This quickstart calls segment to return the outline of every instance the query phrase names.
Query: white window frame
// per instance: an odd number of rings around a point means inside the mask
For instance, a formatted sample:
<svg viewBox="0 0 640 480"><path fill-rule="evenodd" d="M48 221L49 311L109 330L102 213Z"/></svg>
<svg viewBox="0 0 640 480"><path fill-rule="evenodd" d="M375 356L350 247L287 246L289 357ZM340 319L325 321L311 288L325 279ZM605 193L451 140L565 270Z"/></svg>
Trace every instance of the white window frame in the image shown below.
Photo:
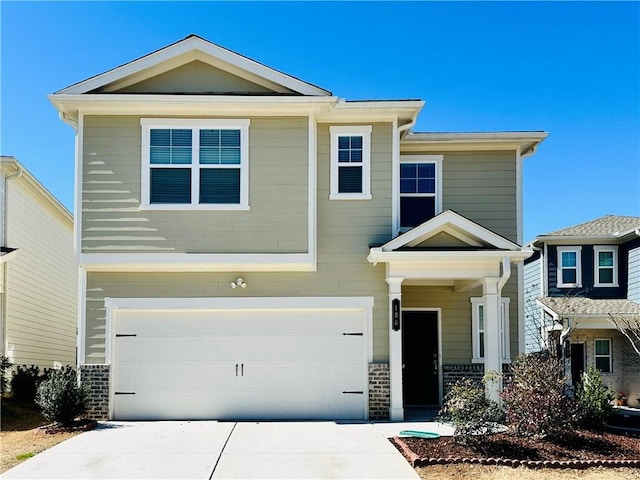
<svg viewBox="0 0 640 480"><path fill-rule="evenodd" d="M500 316L500 337L501 355L502 363L511 363L510 350L511 350L510 335L510 318L509 314L510 304L510 297L501 297ZM470 301L472 305L472 342L473 352L472 363L484 363L484 356L481 356L480 335L484 330L479 329L480 310L485 308L483 297L471 297ZM484 317L484 322L486 326L486 317Z"/></svg>
<svg viewBox="0 0 640 480"><path fill-rule="evenodd" d="M420 193L414 194L402 194L400 186L400 172L398 172L398 200L397 204L398 211L397 215L399 228L400 232L405 232L414 227L403 227L400 225L401 221L401 197L431 197L435 198L434 212L435 216L442 212L442 164L444 156L442 155L400 155L400 164L405 163L435 163L436 187L435 194L424 194Z"/></svg>
<svg viewBox="0 0 640 480"><path fill-rule="evenodd" d="M596 358L609 358L609 371L607 372L602 371L603 374L608 374L613 373L613 350L612 352L613 343L611 338L594 338L594 367L598 368L596 367ZM600 355L596 354L596 343L599 341L604 341L608 342L609 346L609 355Z"/></svg>
<svg viewBox="0 0 640 480"><path fill-rule="evenodd" d="M559 246L557 249L557 287L562 288L577 288L582 287L581 253L582 247L576 246ZM563 252L576 252L576 283L562 283L563 276L562 255Z"/></svg>
<svg viewBox="0 0 640 480"><path fill-rule="evenodd" d="M371 139L372 125L360 125L358 126L331 126L330 129L330 161L331 165L330 170L330 200L368 200L372 198L371 191ZM339 169L341 168L338 160L338 138L344 136L358 136L362 137L362 193L339 193ZM350 168L345 165L342 168Z"/></svg>
<svg viewBox="0 0 640 480"><path fill-rule="evenodd" d="M249 119L187 119L165 118L141 118L142 136L141 209L146 210L250 210L249 201ZM199 137L198 132L204 129L231 129L240 131L240 140L241 156L239 168L240 172L240 202L236 204L199 204L200 167L199 160ZM159 128L164 129L192 129L192 163L176 165L151 165L150 160L150 130ZM161 168L191 168L191 203L177 204L151 204L150 199L150 171L152 167ZM208 164L205 168L215 168Z"/></svg>
<svg viewBox="0 0 640 480"><path fill-rule="evenodd" d="M594 287L618 287L618 246L594 246ZM613 267L603 267L599 266L599 252L613 252ZM599 273L600 269L605 269L612 268L613 272L613 283L600 283L599 279L600 277Z"/></svg>

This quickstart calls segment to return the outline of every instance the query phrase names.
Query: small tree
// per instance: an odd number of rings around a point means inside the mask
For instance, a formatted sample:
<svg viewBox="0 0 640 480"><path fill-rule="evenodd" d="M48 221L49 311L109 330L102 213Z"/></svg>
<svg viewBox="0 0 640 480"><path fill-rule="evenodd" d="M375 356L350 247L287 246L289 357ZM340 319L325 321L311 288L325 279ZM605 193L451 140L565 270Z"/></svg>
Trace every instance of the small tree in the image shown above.
<svg viewBox="0 0 640 480"><path fill-rule="evenodd" d="M613 407L611 402L615 394L607 387L603 385L601 372L592 365L582 374L576 389L576 408L577 418L580 425L586 428L598 429L602 427L607 419L612 413Z"/></svg>
<svg viewBox="0 0 640 480"><path fill-rule="evenodd" d="M49 378L41 383L37 391L36 400L37 405L42 408L42 412L47 420L60 423L64 425L72 423L75 418L84 412L87 403L89 392L88 386L78 383L76 372L70 365L58 370L54 370L50 373Z"/></svg>
<svg viewBox="0 0 640 480"><path fill-rule="evenodd" d="M503 390L501 394L506 412L506 422L512 433L518 436L547 437L560 437L573 430L572 421L574 407L571 400L568 396L568 387L561 362L553 356L548 354L529 354L516 358L511 367L513 376L512 380Z"/></svg>
<svg viewBox="0 0 640 480"><path fill-rule="evenodd" d="M7 392L9 383L8 376L9 371L13 365L10 361L8 357L2 356L0 360L0 395L3 396Z"/></svg>
<svg viewBox="0 0 640 480"><path fill-rule="evenodd" d="M609 314L610 320L621 334L627 338L636 354L640 356L640 315Z"/></svg>
<svg viewBox="0 0 640 480"><path fill-rule="evenodd" d="M454 437L457 442L468 445L481 443L485 439L485 435L493 431L497 423L503 419L504 415L502 410L497 403L487 398L485 394L484 378L482 384L469 378L464 378L454 383L446 396L443 408L439 414L439 418L452 423L455 427Z"/></svg>

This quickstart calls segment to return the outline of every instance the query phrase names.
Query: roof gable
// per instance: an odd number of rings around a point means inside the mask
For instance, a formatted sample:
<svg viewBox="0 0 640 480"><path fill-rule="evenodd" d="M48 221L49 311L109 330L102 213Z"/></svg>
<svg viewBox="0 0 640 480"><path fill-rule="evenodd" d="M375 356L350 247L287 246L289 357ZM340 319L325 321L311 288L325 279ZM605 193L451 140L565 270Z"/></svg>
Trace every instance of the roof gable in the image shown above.
<svg viewBox="0 0 640 480"><path fill-rule="evenodd" d="M228 94L230 90L235 93L323 96L331 96L330 92L264 65L225 48L221 47L195 35L191 35L182 40L106 72L70 86L55 93L61 94L112 93L147 93L147 89L173 87L172 91L160 93L189 93L196 88L211 94ZM177 84L185 71L199 70L206 75L195 83L185 75L182 81L186 81L186 85Z"/></svg>
<svg viewBox="0 0 640 480"><path fill-rule="evenodd" d="M521 250L518 245L457 213L451 210L447 210L420 225L388 242L381 247L381 251L393 251L401 249L412 249L430 248L437 249L447 248L456 249L463 248L480 249Z"/></svg>

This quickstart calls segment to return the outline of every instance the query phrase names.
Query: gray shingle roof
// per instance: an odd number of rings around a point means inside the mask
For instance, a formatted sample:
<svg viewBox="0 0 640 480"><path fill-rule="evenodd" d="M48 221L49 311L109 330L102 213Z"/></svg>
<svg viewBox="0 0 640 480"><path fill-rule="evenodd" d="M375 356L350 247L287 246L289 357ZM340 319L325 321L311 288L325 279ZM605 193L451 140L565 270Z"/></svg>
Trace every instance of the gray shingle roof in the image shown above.
<svg viewBox="0 0 640 480"><path fill-rule="evenodd" d="M537 300L550 310L560 316L579 315L596 315L621 314L640 315L640 304L626 299L594 299L579 297L544 297Z"/></svg>
<svg viewBox="0 0 640 480"><path fill-rule="evenodd" d="M614 236L620 233L629 231L636 228L640 228L640 217L626 216L608 215L590 221L548 233L542 236Z"/></svg>

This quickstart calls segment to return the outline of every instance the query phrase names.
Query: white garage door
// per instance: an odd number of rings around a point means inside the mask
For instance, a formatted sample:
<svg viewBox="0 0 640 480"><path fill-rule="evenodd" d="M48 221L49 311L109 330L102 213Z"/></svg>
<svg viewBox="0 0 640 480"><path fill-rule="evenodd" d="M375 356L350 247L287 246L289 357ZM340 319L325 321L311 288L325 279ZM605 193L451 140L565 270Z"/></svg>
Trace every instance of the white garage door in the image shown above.
<svg viewBox="0 0 640 480"><path fill-rule="evenodd" d="M364 419L367 415L367 309L235 308L207 310L115 310L113 314L113 419Z"/></svg>

